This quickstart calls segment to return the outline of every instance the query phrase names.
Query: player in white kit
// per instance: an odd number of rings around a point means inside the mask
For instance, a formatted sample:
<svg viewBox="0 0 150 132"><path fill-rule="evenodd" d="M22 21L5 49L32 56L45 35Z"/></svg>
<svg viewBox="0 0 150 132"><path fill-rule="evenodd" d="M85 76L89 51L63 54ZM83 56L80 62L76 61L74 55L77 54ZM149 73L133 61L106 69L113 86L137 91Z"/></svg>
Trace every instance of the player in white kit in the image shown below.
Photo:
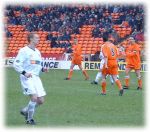
<svg viewBox="0 0 150 132"><path fill-rule="evenodd" d="M101 71L104 65L104 56L102 52L100 50L100 54L99 57L101 61L100 62L100 68L96 76L95 80L90 83L92 84L98 84L99 79L102 78L102 72ZM114 81L111 75L110 74L110 78L111 84L114 84Z"/></svg>
<svg viewBox="0 0 150 132"><path fill-rule="evenodd" d="M29 96L30 98L30 100L28 104L20 111L22 115L24 115L26 119L26 123L28 124L35 125L35 121L34 121L33 117L35 110L36 106L37 106L44 103L44 97L46 94L45 90L44 89L40 78L39 77L40 72L47 72L49 71L45 68L42 68L41 64L42 60L40 52L37 48L36 50L36 46L39 42L39 37L37 34L33 33L29 33L28 38L28 42L30 43L26 46L20 49L19 52L14 61L13 66L14 67L16 71L20 73L21 87L22 85L23 92L24 94Z"/></svg>

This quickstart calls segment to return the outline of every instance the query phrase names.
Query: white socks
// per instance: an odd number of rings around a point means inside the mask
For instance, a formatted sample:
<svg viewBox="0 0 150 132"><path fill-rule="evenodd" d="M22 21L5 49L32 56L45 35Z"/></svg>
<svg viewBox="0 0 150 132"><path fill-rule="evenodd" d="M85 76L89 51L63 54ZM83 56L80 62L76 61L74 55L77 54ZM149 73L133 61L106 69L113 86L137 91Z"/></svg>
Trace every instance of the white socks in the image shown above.
<svg viewBox="0 0 150 132"><path fill-rule="evenodd" d="M36 105L36 102L34 102L30 100L28 106L28 120L34 119L33 118L33 117Z"/></svg>
<svg viewBox="0 0 150 132"><path fill-rule="evenodd" d="M100 72L98 72L95 79L95 83L96 81L97 83L102 76L102 73ZM110 76L110 80L113 85L114 81L111 75L108 76ZM119 75L117 75L118 80L119 79Z"/></svg>
<svg viewBox="0 0 150 132"><path fill-rule="evenodd" d="M112 83L113 85L114 81L111 75L109 75L111 83Z"/></svg>
<svg viewBox="0 0 150 132"><path fill-rule="evenodd" d="M97 83L102 76L102 73L100 72L98 72L95 79L95 83L96 81Z"/></svg>
<svg viewBox="0 0 150 132"><path fill-rule="evenodd" d="M25 113L27 113L28 109L28 105L21 110L21 111Z"/></svg>
<svg viewBox="0 0 150 132"><path fill-rule="evenodd" d="M113 85L114 81L114 80L112 76L110 74L109 77L110 75L110 80ZM119 75L117 75L117 79L119 79Z"/></svg>

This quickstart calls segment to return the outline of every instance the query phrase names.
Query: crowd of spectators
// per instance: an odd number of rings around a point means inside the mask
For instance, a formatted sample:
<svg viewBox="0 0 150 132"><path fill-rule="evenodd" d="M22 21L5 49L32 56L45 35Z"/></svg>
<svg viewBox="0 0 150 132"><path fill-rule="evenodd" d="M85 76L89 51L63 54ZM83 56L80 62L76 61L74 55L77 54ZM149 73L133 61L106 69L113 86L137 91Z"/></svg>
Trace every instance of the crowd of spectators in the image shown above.
<svg viewBox="0 0 150 132"><path fill-rule="evenodd" d="M67 41L67 43L64 43L62 47L69 46L70 46L69 40L71 39L71 34L77 34L81 31L78 30L84 25L95 25L95 27L92 32L93 37L103 37L103 36L106 32L111 33L114 35L116 40L120 39L118 35L114 29L113 30L113 25L120 25L124 26L124 22L128 22L128 26L132 27L133 32L133 36L134 36L138 33L144 32L144 9L143 5L110 5L83 5L78 5L32 5L16 6L12 5L6 7L5 16L9 18L7 24L21 25L25 25L26 29L27 30L31 32L32 31L46 31L51 32L55 31L61 33L57 36L52 36L50 33L47 37L47 40L50 40L52 43L51 47L60 47L59 41ZM122 14L116 19L113 19L111 13L118 13ZM10 34L8 31L8 36L10 36Z"/></svg>
<svg viewBox="0 0 150 132"><path fill-rule="evenodd" d="M137 32L142 31L144 32L144 10L142 5L135 6L127 5L117 5L113 6L112 5L103 7L99 8L99 9L101 13L96 17L98 17L96 25L93 31L93 36L96 37L102 37L105 32L107 32L113 34L114 38L118 41L120 41L121 37L120 39L118 35L116 32L113 28L113 25L120 25L122 27L131 27L132 29L132 31L134 31L136 30ZM121 14L117 19L113 19L112 15L109 14L113 14L111 13L119 13ZM108 15L105 15L104 11L108 13Z"/></svg>

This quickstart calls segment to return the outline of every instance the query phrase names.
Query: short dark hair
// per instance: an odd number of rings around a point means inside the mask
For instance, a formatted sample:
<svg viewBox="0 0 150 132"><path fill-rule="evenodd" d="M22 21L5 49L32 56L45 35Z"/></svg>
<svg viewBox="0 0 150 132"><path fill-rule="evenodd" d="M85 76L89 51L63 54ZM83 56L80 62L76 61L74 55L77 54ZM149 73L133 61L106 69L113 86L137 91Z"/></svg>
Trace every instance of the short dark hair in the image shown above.
<svg viewBox="0 0 150 132"><path fill-rule="evenodd" d="M33 38L35 33L31 32L30 32L27 37L28 42L30 42L32 38Z"/></svg>
<svg viewBox="0 0 150 132"><path fill-rule="evenodd" d="M108 33L104 33L103 36L103 42L104 42L108 41L109 35Z"/></svg>

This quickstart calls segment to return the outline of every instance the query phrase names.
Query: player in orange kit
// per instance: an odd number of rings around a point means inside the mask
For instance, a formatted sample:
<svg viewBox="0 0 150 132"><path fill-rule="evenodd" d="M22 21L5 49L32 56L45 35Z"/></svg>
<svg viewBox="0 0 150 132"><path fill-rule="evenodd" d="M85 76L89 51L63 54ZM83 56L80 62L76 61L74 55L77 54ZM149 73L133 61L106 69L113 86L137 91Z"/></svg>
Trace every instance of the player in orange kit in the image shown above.
<svg viewBox="0 0 150 132"><path fill-rule="evenodd" d="M125 73L126 74L125 79L125 84L124 89L129 89L129 82L130 78L129 73L131 70L135 70L136 75L138 80L138 85L137 90L143 89L142 88L142 82L140 70L141 66L140 54L141 50L139 45L137 43L136 44L134 39L135 38L131 37L129 39L129 44L127 49L126 50L126 64L127 62Z"/></svg>
<svg viewBox="0 0 150 132"><path fill-rule="evenodd" d="M109 37L108 39L109 36L107 35L103 37L104 44L101 50L102 50L102 52L104 56L105 62L104 61L104 66L102 70L102 81L101 85L102 87L102 91L101 95L106 95L106 77L108 74L112 76L113 78L113 79L117 85L117 86L119 89L119 96L122 96L123 94L123 90L122 85L120 81L117 77L118 73L118 64L117 60L118 54L119 54L116 46L109 40L108 41Z"/></svg>
<svg viewBox="0 0 150 132"><path fill-rule="evenodd" d="M66 77L65 80L70 80L72 76L73 72L73 69L75 65L79 65L77 66L81 69L79 70L82 70L83 75L85 76L85 80L88 80L89 78L88 74L87 73L85 69L84 71L81 64L82 60L82 55L81 57L82 53L81 45L77 44L77 39L75 39L74 42L73 52L72 56L72 60L69 72L67 79Z"/></svg>

